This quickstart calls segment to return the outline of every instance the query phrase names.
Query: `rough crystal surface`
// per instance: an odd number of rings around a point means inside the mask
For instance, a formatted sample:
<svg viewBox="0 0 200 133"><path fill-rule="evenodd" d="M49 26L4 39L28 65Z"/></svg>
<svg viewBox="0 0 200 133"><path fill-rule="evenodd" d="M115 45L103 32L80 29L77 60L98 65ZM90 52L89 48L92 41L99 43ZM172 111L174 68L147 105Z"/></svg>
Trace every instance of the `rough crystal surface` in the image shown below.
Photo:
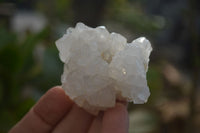
<svg viewBox="0 0 200 133"><path fill-rule="evenodd" d="M149 89L147 84L146 75L148 68L149 57L152 50L150 42L145 38L141 37L127 44L127 40L122 35L115 33L109 33L104 26L100 26L96 28L91 28L87 26L82 23L77 23L76 28L68 28L66 32L63 37L56 41L56 45L59 51L59 55L62 62L64 62L64 70L61 81L62 81L62 86L68 96L77 104L85 109L89 112L93 114L97 114L100 110L104 110L111 107L115 105L116 100L128 101L130 102L132 101L137 104L145 103L150 95Z"/></svg>

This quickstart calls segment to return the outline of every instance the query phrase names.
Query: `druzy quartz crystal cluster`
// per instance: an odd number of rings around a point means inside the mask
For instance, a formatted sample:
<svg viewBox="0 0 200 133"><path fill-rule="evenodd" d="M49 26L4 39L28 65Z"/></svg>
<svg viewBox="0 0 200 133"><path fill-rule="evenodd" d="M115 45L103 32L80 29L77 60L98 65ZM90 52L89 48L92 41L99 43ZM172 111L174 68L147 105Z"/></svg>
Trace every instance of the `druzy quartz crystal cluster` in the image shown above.
<svg viewBox="0 0 200 133"><path fill-rule="evenodd" d="M128 44L126 38L119 34L115 33L109 33L105 27L101 26L94 28L88 27L82 23L78 23L74 28L68 28L66 32L63 37L56 41L56 45L59 51L59 55L61 60L64 64L64 71L61 78L62 86L66 93L75 103L89 112L96 115L100 111L115 106L116 100L132 102L136 104L140 104L146 102L150 94L149 89L147 84L146 75L148 68L149 57L152 50L151 44L146 38L142 37L135 40Z"/></svg>

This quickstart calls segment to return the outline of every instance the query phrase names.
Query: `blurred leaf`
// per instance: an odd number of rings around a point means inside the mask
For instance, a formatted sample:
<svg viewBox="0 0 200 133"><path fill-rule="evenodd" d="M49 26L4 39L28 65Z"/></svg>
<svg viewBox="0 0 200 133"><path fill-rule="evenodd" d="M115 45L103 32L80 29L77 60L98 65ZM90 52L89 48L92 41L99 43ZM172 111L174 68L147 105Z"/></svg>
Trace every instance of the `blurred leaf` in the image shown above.
<svg viewBox="0 0 200 133"><path fill-rule="evenodd" d="M11 73L13 74L19 67L19 63L20 58L19 53L20 55L18 44L17 45L16 35L7 31L7 30L2 28L1 30L0 28L0 62L1 60L0 67L0 74L5 73Z"/></svg>
<svg viewBox="0 0 200 133"><path fill-rule="evenodd" d="M46 49L44 56L44 61L42 65L42 73L37 79L34 83L41 87L41 89L45 90L51 88L51 87L56 85L60 85L60 80L63 69L63 63L59 60L58 51L54 44L52 46Z"/></svg>
<svg viewBox="0 0 200 133"><path fill-rule="evenodd" d="M1 80L0 81L0 105L2 103L3 97L3 86Z"/></svg>
<svg viewBox="0 0 200 133"><path fill-rule="evenodd" d="M130 121L129 126L129 133L158 133L159 131L159 121L158 116L154 113L150 111L148 111L144 109L138 109L131 112L129 116L130 116L129 121Z"/></svg>
<svg viewBox="0 0 200 133"><path fill-rule="evenodd" d="M19 69L21 61L21 58L19 46L18 46L15 44L7 44L2 50L1 48L0 57L1 62L0 67L0 71L3 72L7 73L8 74L13 74Z"/></svg>
<svg viewBox="0 0 200 133"><path fill-rule="evenodd" d="M6 133L10 128L12 126L16 123L16 120L15 117L16 119L15 115L13 115L11 111L7 110L0 110L0 133Z"/></svg>
<svg viewBox="0 0 200 133"><path fill-rule="evenodd" d="M120 22L121 22L127 27L131 28L133 31L141 33L154 32L158 30L159 30L159 26L156 25L158 25L154 18L152 16L151 18L145 15L138 13L137 12L137 11L122 10L119 14L116 14L116 18L115 19Z"/></svg>
<svg viewBox="0 0 200 133"><path fill-rule="evenodd" d="M43 68L46 68L42 71L44 71L45 75L60 75L61 71L62 73L62 68L63 64L60 60L59 58L59 54L57 49L54 44L53 46L52 44L52 47L47 48L45 52L44 59ZM50 72L52 73L49 73Z"/></svg>
<svg viewBox="0 0 200 133"><path fill-rule="evenodd" d="M35 103L36 101L32 98L28 98L26 99L25 99L21 102L23 103L20 103L16 110L16 113L15 111L17 118L17 120L20 120L30 109Z"/></svg>
<svg viewBox="0 0 200 133"><path fill-rule="evenodd" d="M16 40L16 35L13 33L8 32L6 29L2 28L0 30L0 52L3 48L4 47L8 44L16 44L17 38Z"/></svg>
<svg viewBox="0 0 200 133"><path fill-rule="evenodd" d="M24 42L22 43L21 50L23 58L24 63L26 63L26 62L30 57L31 56L32 56L33 51L36 45L41 41L46 38L49 34L49 29L47 28L43 30L39 33L37 34L32 34L28 35Z"/></svg>
<svg viewBox="0 0 200 133"><path fill-rule="evenodd" d="M149 102L153 102L158 99L160 94L163 87L163 83L162 76L160 70L160 68L159 67L152 64L150 64L149 69L147 73L147 77L148 85L150 89L151 94L149 100Z"/></svg>
<svg viewBox="0 0 200 133"><path fill-rule="evenodd" d="M119 0L117 1L121 4L116 4L117 2L112 2L109 6L113 7L108 9L107 19L112 19L122 24L129 29L130 29L135 32L142 34L147 33L152 34L159 30L163 28L164 24L164 20L162 18L153 16L149 16L143 12L142 8L136 4L139 2L134 1L134 3L130 3L125 0Z"/></svg>

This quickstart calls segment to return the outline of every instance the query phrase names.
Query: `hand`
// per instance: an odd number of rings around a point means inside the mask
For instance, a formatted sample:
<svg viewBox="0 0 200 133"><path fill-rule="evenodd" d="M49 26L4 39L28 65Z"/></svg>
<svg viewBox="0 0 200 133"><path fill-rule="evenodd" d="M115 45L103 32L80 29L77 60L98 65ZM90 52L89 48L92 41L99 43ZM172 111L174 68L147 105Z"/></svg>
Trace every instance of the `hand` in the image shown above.
<svg viewBox="0 0 200 133"><path fill-rule="evenodd" d="M49 132L56 133L128 133L128 113L125 105L121 103L117 103L115 107L108 110L104 112L99 114L98 116L94 116L88 113L84 110L73 103L65 93L62 88L58 87L54 87L47 92L37 103L34 107L31 108L29 112L25 115L23 119L16 124L10 131L9 133L51 133Z"/></svg>

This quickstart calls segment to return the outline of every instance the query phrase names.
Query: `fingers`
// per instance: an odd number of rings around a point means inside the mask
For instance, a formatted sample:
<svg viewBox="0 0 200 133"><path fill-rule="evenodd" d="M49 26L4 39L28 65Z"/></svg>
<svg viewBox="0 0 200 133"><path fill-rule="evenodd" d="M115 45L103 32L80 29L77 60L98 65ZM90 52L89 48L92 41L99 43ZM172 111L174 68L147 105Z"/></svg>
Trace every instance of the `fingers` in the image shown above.
<svg viewBox="0 0 200 133"><path fill-rule="evenodd" d="M65 132L82 133L86 132L93 133L128 133L128 113L126 109L126 106L118 102L115 107L107 111L95 118L90 114L73 103L65 93L62 88L58 87L54 87L47 92L38 102L26 115L26 116L11 129L9 133L45 133L52 132L56 133Z"/></svg>
<svg viewBox="0 0 200 133"><path fill-rule="evenodd" d="M62 88L58 87L53 87L55 88L50 89L38 102L26 115L23 119L14 126L10 131L10 133L46 133L52 130L57 123L61 120L70 109L73 103L72 102L65 94L65 93Z"/></svg>
<svg viewBox="0 0 200 133"><path fill-rule="evenodd" d="M10 133L46 133L50 132L51 128L51 126L45 122L37 115L36 114L33 110L34 109L31 109L22 120L15 125L9 132Z"/></svg>
<svg viewBox="0 0 200 133"><path fill-rule="evenodd" d="M129 123L128 118L128 113L125 105L121 103L117 103L115 107L106 111L104 114L102 124L102 133L128 133L128 124L129 126L128 121Z"/></svg>
<svg viewBox="0 0 200 133"><path fill-rule="evenodd" d="M103 112L100 112L99 114L93 121L88 132L89 133L101 133L102 124Z"/></svg>
<svg viewBox="0 0 200 133"><path fill-rule="evenodd" d="M39 115L45 122L53 126L55 126L66 114L70 109L71 108L73 103L65 93L63 89L60 87L54 87L45 94L35 106L34 109L35 113Z"/></svg>
<svg viewBox="0 0 200 133"><path fill-rule="evenodd" d="M65 117L57 126L54 130L53 133L65 133L63 132L70 133L86 133L88 130L90 126L93 119L93 116L81 108L74 104L71 110L70 111Z"/></svg>

